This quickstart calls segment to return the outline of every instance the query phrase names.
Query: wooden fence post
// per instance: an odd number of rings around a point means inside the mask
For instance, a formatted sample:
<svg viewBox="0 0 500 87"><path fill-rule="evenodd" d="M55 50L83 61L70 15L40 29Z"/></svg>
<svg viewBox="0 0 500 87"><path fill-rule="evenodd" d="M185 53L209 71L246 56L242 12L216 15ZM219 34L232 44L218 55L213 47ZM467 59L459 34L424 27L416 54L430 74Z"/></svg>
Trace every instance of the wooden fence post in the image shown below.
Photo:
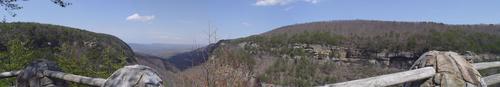
<svg viewBox="0 0 500 87"><path fill-rule="evenodd" d="M46 77L43 73L44 70L58 71L62 71L57 65L56 63L44 59L40 59L38 60L32 61L29 65L25 67L25 69L21 71L17 77L16 83L16 87L66 87L68 86L66 81L63 80Z"/></svg>

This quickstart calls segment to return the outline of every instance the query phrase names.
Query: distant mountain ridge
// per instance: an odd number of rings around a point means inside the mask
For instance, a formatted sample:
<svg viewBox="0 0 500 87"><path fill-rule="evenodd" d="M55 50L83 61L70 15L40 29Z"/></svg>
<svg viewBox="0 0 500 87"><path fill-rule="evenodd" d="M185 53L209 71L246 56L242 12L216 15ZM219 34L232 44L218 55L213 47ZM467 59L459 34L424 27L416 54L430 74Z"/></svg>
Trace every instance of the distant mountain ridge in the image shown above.
<svg viewBox="0 0 500 87"><path fill-rule="evenodd" d="M160 57L165 58L169 58L169 57L179 53L186 52L196 49L202 46L202 45L184 44L167 44L159 43L147 44L133 43L129 43L129 45L134 51L134 52L146 54Z"/></svg>
<svg viewBox="0 0 500 87"><path fill-rule="evenodd" d="M183 70L202 64L208 60L208 59L216 48L218 48L222 43L226 41L227 40L222 40L217 43L211 44L204 47L198 48L194 50L186 52L176 54L167 58L169 62L170 62L175 65L178 69Z"/></svg>
<svg viewBox="0 0 500 87"><path fill-rule="evenodd" d="M372 35L377 34L381 34L385 33L389 31L398 32L418 32L431 30L438 29L438 31L441 29L445 30L450 29L456 29L467 30L474 29L473 31L477 32L481 32L493 34L499 34L500 30L497 29L500 28L500 24L448 24L433 22L414 22L392 21L368 20L336 20L332 21L325 21L302 23L296 24L280 27L264 33L259 35L268 35L285 33L292 34L296 32L312 31L316 31L329 32L341 35L358 34L360 35L365 34Z"/></svg>

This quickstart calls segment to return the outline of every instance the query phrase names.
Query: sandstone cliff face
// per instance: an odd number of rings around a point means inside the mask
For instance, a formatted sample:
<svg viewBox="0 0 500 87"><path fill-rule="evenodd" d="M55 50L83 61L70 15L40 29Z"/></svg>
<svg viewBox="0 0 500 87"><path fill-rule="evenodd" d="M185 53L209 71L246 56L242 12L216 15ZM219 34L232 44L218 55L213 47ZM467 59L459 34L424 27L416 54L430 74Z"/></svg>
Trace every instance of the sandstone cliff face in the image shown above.
<svg viewBox="0 0 500 87"><path fill-rule="evenodd" d="M299 55L291 53L276 54L280 57L285 58L297 58L306 57L311 58L321 63L329 62L333 61L342 64L346 65L356 63L363 63L388 67L398 68L403 69L407 69L411 66L412 62L416 60L419 54L412 52L390 52L384 51L377 53L371 53L365 52L361 49L352 48L339 46L326 45L312 44L291 44L283 48L284 47L278 48L270 48L271 50L284 49L304 50L304 55ZM249 52L255 54L267 53L266 52L253 50L251 49L258 49L259 45L254 43L248 44L252 42L244 42L239 44L239 46L246 49L250 49Z"/></svg>
<svg viewBox="0 0 500 87"><path fill-rule="evenodd" d="M282 47L274 48L270 48L271 50L286 49L295 49L304 50L304 53L310 58L314 59L320 63L331 61L338 62L336 63L342 64L363 63L382 66L387 67L403 69L408 69L412 64L422 53L418 52L405 51L395 52L390 52L386 50L379 52L375 53L371 52L367 52L362 49L352 48L340 46L325 45L315 44L300 44L294 43L296 44L290 44L284 48ZM496 61L500 59L500 56L498 55L486 53L480 54L473 54L472 60L475 62ZM258 54L267 53L264 51L252 50L260 48L259 44L254 43L250 42L243 42L238 44L242 48L249 49L249 53ZM276 54L280 57L285 58L296 58L307 57L302 55L298 55L290 53L284 53L280 54ZM464 54L469 54L467 53L461 53Z"/></svg>

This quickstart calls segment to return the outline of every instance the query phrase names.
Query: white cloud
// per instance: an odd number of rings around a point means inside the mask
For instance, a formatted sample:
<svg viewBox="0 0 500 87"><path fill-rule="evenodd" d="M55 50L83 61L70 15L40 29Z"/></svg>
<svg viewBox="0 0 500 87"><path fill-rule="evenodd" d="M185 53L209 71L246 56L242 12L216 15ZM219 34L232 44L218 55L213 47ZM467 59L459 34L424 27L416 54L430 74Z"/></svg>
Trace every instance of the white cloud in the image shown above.
<svg viewBox="0 0 500 87"><path fill-rule="evenodd" d="M321 0L257 0L257 2L253 5L260 6L271 6L282 5L286 5L291 3L300 2L304 2L314 4L318 3Z"/></svg>
<svg viewBox="0 0 500 87"><path fill-rule="evenodd" d="M143 16L137 13L135 13L131 15L126 18L126 20L131 21L138 21L145 22L150 21L156 18L155 17L154 15L147 16Z"/></svg>
<svg viewBox="0 0 500 87"><path fill-rule="evenodd" d="M248 27L248 26L252 26L252 24L247 22L242 22L241 24Z"/></svg>
<svg viewBox="0 0 500 87"><path fill-rule="evenodd" d="M285 5L291 2L293 0L257 0L257 3L256 1L255 5L260 6L266 6L281 5Z"/></svg>
<svg viewBox="0 0 500 87"><path fill-rule="evenodd" d="M315 4L319 2L319 0L305 0L305 2L309 2L310 3Z"/></svg>

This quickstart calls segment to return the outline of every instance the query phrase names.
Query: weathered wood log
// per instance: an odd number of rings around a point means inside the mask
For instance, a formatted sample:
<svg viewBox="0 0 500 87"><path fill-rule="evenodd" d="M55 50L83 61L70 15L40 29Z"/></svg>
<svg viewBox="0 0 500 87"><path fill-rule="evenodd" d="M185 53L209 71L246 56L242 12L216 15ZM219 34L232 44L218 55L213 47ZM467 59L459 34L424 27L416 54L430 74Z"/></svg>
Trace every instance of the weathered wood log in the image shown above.
<svg viewBox="0 0 500 87"><path fill-rule="evenodd" d="M491 68L500 67L500 62L483 62L479 63L475 63L473 64L476 69L479 70Z"/></svg>
<svg viewBox="0 0 500 87"><path fill-rule="evenodd" d="M329 84L322 86L318 86L321 87L380 87L394 85L403 83L411 81L417 81L415 80L425 79L434 76L436 73L434 68L432 67L427 67L423 68L407 71L390 74L383 75L379 76L362 79L355 80L351 81L338 83L333 84Z"/></svg>
<svg viewBox="0 0 500 87"><path fill-rule="evenodd" d="M17 71L12 71L4 72L0 73L0 79L6 78L13 77L17 76L21 71L19 70Z"/></svg>
<svg viewBox="0 0 500 87"><path fill-rule="evenodd" d="M105 79L99 78L94 78L83 76L82 76L71 74L55 71L46 70L42 72L44 73L43 74L48 77L61 79L64 80L78 83L83 84L89 85L92 86L103 86L106 81Z"/></svg>
<svg viewBox="0 0 500 87"><path fill-rule="evenodd" d="M482 78L485 82L487 85L491 85L495 84L500 83L500 74L496 74L492 75L485 77Z"/></svg>

